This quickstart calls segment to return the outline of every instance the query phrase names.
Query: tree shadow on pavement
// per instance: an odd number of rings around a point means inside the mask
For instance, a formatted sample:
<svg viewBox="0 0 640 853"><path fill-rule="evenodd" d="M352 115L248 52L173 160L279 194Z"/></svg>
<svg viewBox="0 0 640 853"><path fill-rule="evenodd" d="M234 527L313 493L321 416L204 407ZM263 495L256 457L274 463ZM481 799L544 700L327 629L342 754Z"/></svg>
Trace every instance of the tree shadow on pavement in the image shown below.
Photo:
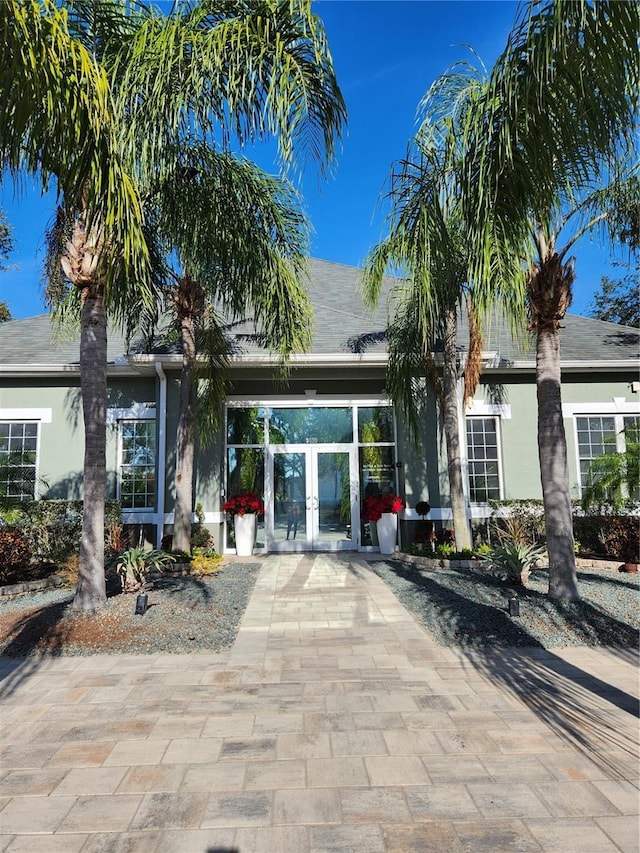
<svg viewBox="0 0 640 853"><path fill-rule="evenodd" d="M586 601L571 603L554 602L532 590L517 590L524 609L542 597L559 624L580 622L591 642L559 648L555 651L527 632L525 623L509 616L506 609L505 585L494 578L468 574L457 582L449 576L447 585L434 579L439 573L426 577L399 563L389 562L386 568L405 581L403 590L396 593L402 602L434 636L437 641L456 651L461 661L468 660L490 685L499 685L533 712L558 737L578 750L611 779L636 779L639 705L636 697L626 691L626 675L637 684L638 632ZM477 598L495 598L493 605L474 599L470 584L484 586L475 590ZM625 645L606 648L603 641L615 637Z"/></svg>

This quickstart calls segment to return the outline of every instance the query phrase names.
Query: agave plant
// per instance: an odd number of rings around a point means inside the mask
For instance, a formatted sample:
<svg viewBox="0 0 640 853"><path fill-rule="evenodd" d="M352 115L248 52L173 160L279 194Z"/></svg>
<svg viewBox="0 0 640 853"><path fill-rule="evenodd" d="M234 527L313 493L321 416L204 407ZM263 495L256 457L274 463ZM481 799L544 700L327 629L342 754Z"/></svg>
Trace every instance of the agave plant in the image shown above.
<svg viewBox="0 0 640 853"><path fill-rule="evenodd" d="M122 591L126 593L132 593L144 588L147 582L147 575L150 570L162 571L167 564L174 562L175 557L160 550L146 549L142 546L137 546L124 551L112 560L110 565L114 565L119 576L122 586Z"/></svg>
<svg viewBox="0 0 640 853"><path fill-rule="evenodd" d="M507 579L523 586L527 585L531 570L538 560L544 553L542 548L517 541L504 539L502 543L491 550L489 557L494 568L500 571L506 572Z"/></svg>

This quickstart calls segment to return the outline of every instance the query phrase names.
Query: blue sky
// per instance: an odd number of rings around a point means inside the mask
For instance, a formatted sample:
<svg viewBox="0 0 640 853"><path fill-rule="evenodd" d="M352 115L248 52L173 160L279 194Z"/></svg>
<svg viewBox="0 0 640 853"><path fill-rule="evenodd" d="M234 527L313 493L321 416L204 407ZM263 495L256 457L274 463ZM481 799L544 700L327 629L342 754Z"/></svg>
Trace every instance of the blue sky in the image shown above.
<svg viewBox="0 0 640 853"><path fill-rule="evenodd" d="M420 0L315 0L314 9L324 20L339 82L349 109L348 125L332 176L324 182L312 166L308 168L302 184L305 206L313 227L311 254L316 257L349 265L361 265L369 250L384 234L382 194L393 163L404 155L407 141L415 130L417 105L434 79L456 61L470 58L469 44L489 68L504 46L518 6L510 0L447 2ZM0 298L8 303L15 318L43 312L41 277L43 235L53 211L54 198L41 199L38 187L29 180L24 181L19 196L8 177L0 188L0 203L15 229L16 249L10 261L15 268L0 274ZM596 237L580 241L574 252L577 262L572 313L585 313L604 273L616 278L622 274L609 265L610 252ZM270 145L247 153L264 168L274 170Z"/></svg>

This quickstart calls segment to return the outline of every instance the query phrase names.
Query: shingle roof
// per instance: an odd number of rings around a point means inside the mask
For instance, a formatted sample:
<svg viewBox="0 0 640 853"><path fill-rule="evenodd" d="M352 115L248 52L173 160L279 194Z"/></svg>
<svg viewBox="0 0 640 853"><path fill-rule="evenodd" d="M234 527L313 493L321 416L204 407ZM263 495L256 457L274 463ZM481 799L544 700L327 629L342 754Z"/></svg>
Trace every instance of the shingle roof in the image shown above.
<svg viewBox="0 0 640 853"><path fill-rule="evenodd" d="M309 268L308 292L314 308L314 332L311 352L315 354L339 354L351 351L350 339L374 334L384 331L387 315L386 299L382 298L376 311L372 312L364 306L360 294L361 272L358 268L311 258ZM575 315L567 315L562 324L561 337L561 355L563 362L603 362L638 358L640 347L640 330ZM79 359L78 338L55 337L49 316L45 314L31 318L11 321L0 325L0 365L18 364L77 364ZM525 333L517 340L513 339L499 309L494 308L487 322L483 342L483 350L497 353L501 361L531 361L536 357L532 338ZM108 344L108 360L112 362L125 354L125 340L119 332L111 331ZM240 337L240 348L247 353L262 351L257 344L249 342L241 334L253 331L253 324L249 322L233 329ZM459 336L460 345L464 346L468 336L463 324ZM366 352L381 351L385 344L379 343L367 347ZM393 287L394 279L388 278L385 283L387 293Z"/></svg>

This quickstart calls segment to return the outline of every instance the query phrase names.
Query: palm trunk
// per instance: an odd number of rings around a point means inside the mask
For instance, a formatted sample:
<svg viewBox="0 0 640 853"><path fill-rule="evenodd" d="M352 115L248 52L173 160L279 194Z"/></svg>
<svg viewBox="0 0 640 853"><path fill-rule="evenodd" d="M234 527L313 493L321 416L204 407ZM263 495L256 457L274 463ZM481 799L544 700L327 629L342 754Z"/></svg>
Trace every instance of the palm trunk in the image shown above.
<svg viewBox="0 0 640 853"><path fill-rule="evenodd" d="M106 392L107 328L105 307L100 288L95 286L84 288L82 306L80 352L80 378L85 436L85 446L83 480L83 514L78 583L72 607L77 610L88 611L96 610L106 605L106 589L104 565L104 507L106 480Z"/></svg>
<svg viewBox="0 0 640 853"><path fill-rule="evenodd" d="M456 544L456 549L460 551L465 548L471 548L472 543L469 523L467 518L461 462L458 387L456 336L457 328L455 310L447 313L444 341L443 394L442 406L447 455L447 463L451 504Z"/></svg>
<svg viewBox="0 0 640 853"><path fill-rule="evenodd" d="M190 313L181 316L181 336L183 351L183 359L181 375L179 411L176 444L175 504L174 510L173 550L191 553L191 529L193 504L193 482L196 392L195 377L196 355L195 330L195 315Z"/></svg>
<svg viewBox="0 0 640 853"><path fill-rule="evenodd" d="M565 600L579 600L574 547L572 511L568 472L566 439L562 416L559 332L556 324L542 322L537 327L536 374L538 410L538 445L549 561L549 595L553 598Z"/></svg>

